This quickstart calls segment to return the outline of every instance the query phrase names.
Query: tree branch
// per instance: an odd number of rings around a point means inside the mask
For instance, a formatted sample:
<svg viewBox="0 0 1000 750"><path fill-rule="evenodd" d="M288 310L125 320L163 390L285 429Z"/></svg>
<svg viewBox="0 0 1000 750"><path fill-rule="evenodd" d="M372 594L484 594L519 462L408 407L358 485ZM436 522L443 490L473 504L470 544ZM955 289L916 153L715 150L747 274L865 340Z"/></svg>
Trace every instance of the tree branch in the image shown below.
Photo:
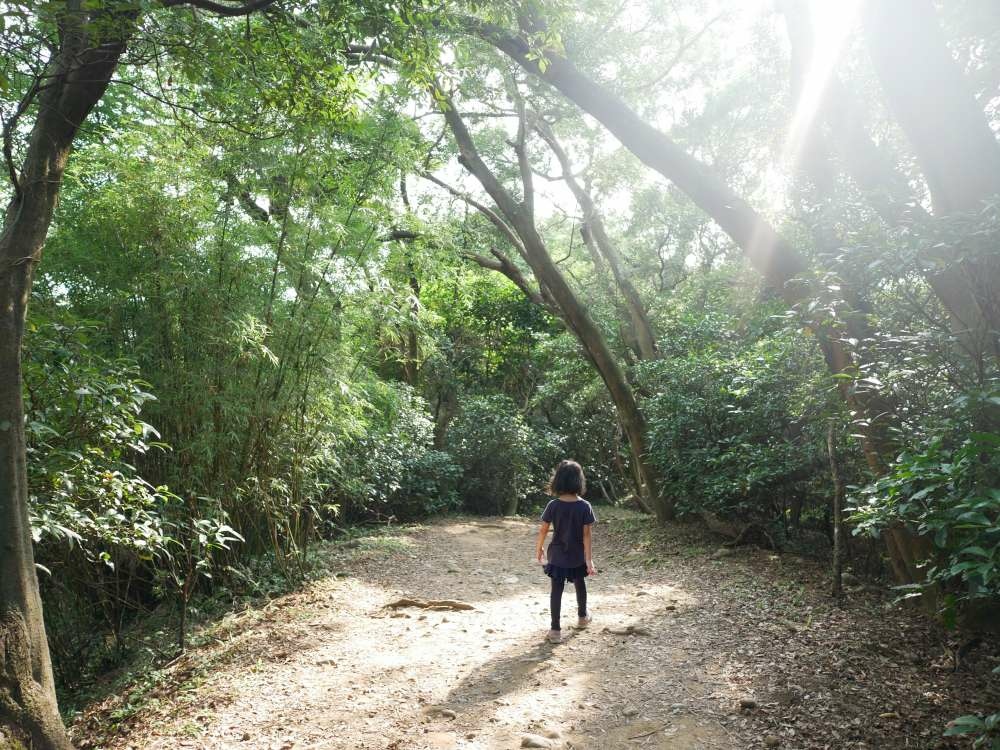
<svg viewBox="0 0 1000 750"><path fill-rule="evenodd" d="M431 173L423 172L421 176L431 182L443 188L455 197L463 201L484 215L518 251L520 255L524 256L524 249L521 240L510 226L497 212L465 193L439 179Z"/></svg>
<svg viewBox="0 0 1000 750"><path fill-rule="evenodd" d="M25 93L10 119L3 123L2 138L2 146L3 154L13 188L15 200L20 201L22 194L22 189L13 158L13 133L18 121L30 105L40 90L41 75L35 75L31 85Z"/></svg>
<svg viewBox="0 0 1000 750"><path fill-rule="evenodd" d="M491 247L492 258L472 252L462 252L462 257L473 261L482 267L502 274L518 287L529 301L544 308L559 318L558 311L549 304L540 292L534 289L521 271L511 260L508 256L496 247Z"/></svg>
<svg viewBox="0 0 1000 750"><path fill-rule="evenodd" d="M529 217L534 217L534 197L533 172L527 154L526 144L528 127L525 103L514 82L511 93L514 99L518 118L518 126L516 140L514 144L514 148L517 158L523 191L522 204Z"/></svg>
<svg viewBox="0 0 1000 750"><path fill-rule="evenodd" d="M584 214L584 222L580 232L590 248L596 247L600 254L591 252L594 258L603 256L609 266L620 293L624 300L628 315L626 321L630 326L638 344L638 353L642 359L653 359L657 357L657 349L651 324L640 296L625 271L623 259L608 235L602 219L588 190L575 179L569 157L546 123L537 121L534 128L546 142L558 160L564 176L564 180L574 195Z"/></svg>
<svg viewBox="0 0 1000 750"><path fill-rule="evenodd" d="M225 17L236 17L248 15L272 5L276 0L254 0L242 5L230 5L209 0L159 0L163 7L172 7L189 6L207 11Z"/></svg>

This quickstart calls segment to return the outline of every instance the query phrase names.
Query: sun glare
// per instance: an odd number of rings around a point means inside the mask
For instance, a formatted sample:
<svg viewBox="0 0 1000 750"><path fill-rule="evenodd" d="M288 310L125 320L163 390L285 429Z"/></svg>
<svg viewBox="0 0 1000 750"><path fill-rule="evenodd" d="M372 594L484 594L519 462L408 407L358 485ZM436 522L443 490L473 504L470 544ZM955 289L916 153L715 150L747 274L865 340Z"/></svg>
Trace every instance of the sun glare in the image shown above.
<svg viewBox="0 0 1000 750"><path fill-rule="evenodd" d="M808 3L811 17L812 52L804 78L801 93L791 122L786 149L786 160L793 166L798 159L805 139L813 123L827 87L840 59L849 35L856 21L862 0L845 0L838 2L820 1Z"/></svg>

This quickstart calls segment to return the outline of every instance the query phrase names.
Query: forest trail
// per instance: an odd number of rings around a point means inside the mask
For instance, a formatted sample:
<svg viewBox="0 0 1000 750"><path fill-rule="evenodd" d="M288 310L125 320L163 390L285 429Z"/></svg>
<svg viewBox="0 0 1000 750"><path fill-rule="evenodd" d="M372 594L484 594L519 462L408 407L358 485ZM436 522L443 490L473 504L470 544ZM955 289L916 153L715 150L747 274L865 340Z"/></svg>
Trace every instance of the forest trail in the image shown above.
<svg viewBox="0 0 1000 750"><path fill-rule="evenodd" d="M942 688L923 681L922 634L912 633L904 653L858 654L849 639L858 635L881 646L878 627L904 628L863 608L835 609L788 576L803 562L759 550L740 550L721 558L680 539L653 548L636 536L638 518L620 511L601 521L595 532L595 557L600 573L589 581L593 624L582 632L567 628L575 620L571 589L564 600L564 643L552 646L543 640L547 627L547 580L532 559L535 524L513 519L452 520L331 548L328 576L245 615L227 617L213 629L211 643L177 666L171 689L156 690L146 706L108 743L85 736L111 711L107 705L76 726L81 746L141 750L176 748L231 748L272 750L470 748L506 749L523 747L592 748L732 749L750 747L937 747L943 722L962 704L949 705ZM474 608L456 611L386 606L402 598L462 601ZM974 695L980 689L965 676L931 671L933 676ZM865 664L879 664L880 677L868 682ZM609 633L632 625L634 634Z"/></svg>

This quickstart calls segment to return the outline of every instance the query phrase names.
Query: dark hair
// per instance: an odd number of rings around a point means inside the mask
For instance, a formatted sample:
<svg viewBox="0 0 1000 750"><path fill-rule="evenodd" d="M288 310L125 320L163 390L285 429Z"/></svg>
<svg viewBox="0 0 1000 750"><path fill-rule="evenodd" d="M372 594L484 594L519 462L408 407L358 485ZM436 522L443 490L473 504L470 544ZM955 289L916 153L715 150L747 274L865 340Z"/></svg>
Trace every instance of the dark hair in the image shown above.
<svg viewBox="0 0 1000 750"><path fill-rule="evenodd" d="M563 460L557 466L547 486L547 490L551 495L572 494L583 495L586 490L586 483L584 473L579 463L571 460Z"/></svg>

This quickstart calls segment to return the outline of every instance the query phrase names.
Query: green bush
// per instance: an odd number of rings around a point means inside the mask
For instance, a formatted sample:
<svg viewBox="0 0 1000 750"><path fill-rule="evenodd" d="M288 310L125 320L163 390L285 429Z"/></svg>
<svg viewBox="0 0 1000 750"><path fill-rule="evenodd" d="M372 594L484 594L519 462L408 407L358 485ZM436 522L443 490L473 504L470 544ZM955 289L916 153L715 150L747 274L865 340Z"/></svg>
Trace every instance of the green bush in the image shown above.
<svg viewBox="0 0 1000 750"><path fill-rule="evenodd" d="M746 331L736 335L728 333L735 323L723 316L683 317L663 346L669 353L663 359L645 364L642 370L643 387L654 394L643 402L648 424L650 456L661 472L665 492L675 498L680 514L706 511L747 517L774 518L783 508L809 494L815 475L827 472L822 420L817 419L827 404L827 395L820 363L813 347L799 335L782 330L758 333L755 341Z"/></svg>
<svg viewBox="0 0 1000 750"><path fill-rule="evenodd" d="M461 471L449 454L433 449L433 422L428 414L426 403L406 386L383 384L371 387L367 431L343 443L331 468L330 482L331 492L343 509L345 521L395 518L400 521L416 519L457 509L459 503L456 486Z"/></svg>
<svg viewBox="0 0 1000 750"><path fill-rule="evenodd" d="M196 578L209 576L217 563L210 552L238 539L221 512L206 518L200 508L186 505L165 487L153 487L138 474L133 461L153 450L166 450L152 427L139 418L144 406L154 398L130 361L105 358L90 344L99 328L64 315L52 320L36 314L25 345L24 376L30 512L41 584L54 663L62 685L73 686L94 662L113 663L124 655L123 631L130 619L183 586L189 595ZM189 536L199 540L207 534L215 541L186 544ZM164 571L169 572L171 585L165 587ZM99 635L104 631L112 636L106 643Z"/></svg>
<svg viewBox="0 0 1000 750"><path fill-rule="evenodd" d="M463 404L462 411L449 431L449 450L462 469L460 491L464 508L472 513L493 514L516 514L520 502L531 491L540 488L550 465L555 461L558 451L556 438L532 427L509 398L497 395L470 398Z"/></svg>
<svg viewBox="0 0 1000 750"><path fill-rule="evenodd" d="M985 716L965 715L950 721L943 736L964 736L973 740L972 748L987 750L1000 750L1000 711Z"/></svg>
<svg viewBox="0 0 1000 750"><path fill-rule="evenodd" d="M861 489L852 500L856 533L876 536L892 524L903 524L933 543L933 553L927 564L925 584L912 587L911 595L918 595L922 586L939 585L949 594L941 599L950 620L956 606L971 600L1000 598L1000 433L971 431L975 413L1000 405L1000 395L988 394L977 399L963 397L954 406L955 420L942 420L940 432L912 450L905 451L896 460L887 475Z"/></svg>

